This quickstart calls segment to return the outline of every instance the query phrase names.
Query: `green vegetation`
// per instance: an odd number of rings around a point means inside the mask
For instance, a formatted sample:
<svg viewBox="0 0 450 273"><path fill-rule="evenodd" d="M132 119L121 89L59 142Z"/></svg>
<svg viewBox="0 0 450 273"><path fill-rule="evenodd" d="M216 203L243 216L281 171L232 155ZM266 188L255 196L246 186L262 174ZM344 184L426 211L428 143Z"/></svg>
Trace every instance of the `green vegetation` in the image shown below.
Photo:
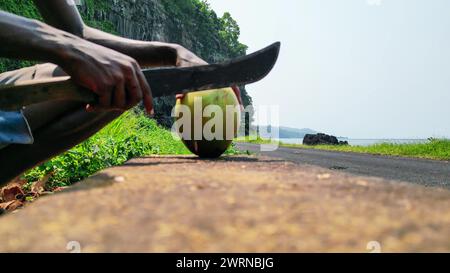
<svg viewBox="0 0 450 273"><path fill-rule="evenodd" d="M277 141L273 141L266 139L264 139L258 136L251 135L249 136L235 138L234 142L243 142L255 144L272 144L277 143L281 145L281 142Z"/></svg>
<svg viewBox="0 0 450 273"><path fill-rule="evenodd" d="M42 19L38 11L31 0L23 0L19 1L15 0L2 0L0 3L0 10L1 10L26 17L36 19ZM34 62L8 59L0 58L0 73L7 71L37 64Z"/></svg>
<svg viewBox="0 0 450 273"><path fill-rule="evenodd" d="M189 152L180 141L174 139L169 131L157 125L155 121L147 118L144 114L135 110L127 112L111 123L98 133L89 139L63 154L26 173L25 177L30 181L35 181L50 173L54 174L51 179L51 186L66 186L78 181L102 169L113 166L119 165L134 157L155 154L188 154Z"/></svg>
<svg viewBox="0 0 450 273"><path fill-rule="evenodd" d="M336 146L329 145L309 146L299 145L303 148L310 148L337 151L348 152L365 153L383 155L399 156L406 157L421 158L441 160L450 160L450 140L442 139L430 139L430 141L426 143L406 144L381 143L368 146L352 146L348 145ZM285 146L297 147L297 145L282 144Z"/></svg>
<svg viewBox="0 0 450 273"><path fill-rule="evenodd" d="M188 26L188 29L194 33L190 34L194 37L203 37L198 42L197 48L191 48L203 58L209 61L219 61L212 58L219 52L227 52L227 58L245 55L247 46L239 42L240 30L237 22L233 19L229 13L225 13L222 17L218 17L216 13L211 8L207 0L173 0L169 1L161 1L167 16L180 20L184 25ZM182 42L180 41L171 41L174 42Z"/></svg>
<svg viewBox="0 0 450 273"><path fill-rule="evenodd" d="M33 3L32 0L23 0L19 1L15 0L2 0L0 4L0 9L4 11L19 15L30 18L38 19L42 19L41 14L40 16L39 12Z"/></svg>
<svg viewBox="0 0 450 273"><path fill-rule="evenodd" d="M428 142L424 143L410 144L403 144L383 143L366 146L357 146L343 145L339 146L329 145L324 145L310 146L298 144L289 144L281 142L278 142L280 146L287 147L307 149L315 149L335 151L346 152L367 153L372 154L420 158L440 160L450 160L450 140L446 139L438 139L430 138ZM248 137L244 138L238 138L234 141L241 142L247 142L257 144L263 144L272 143L268 140L254 137Z"/></svg>
<svg viewBox="0 0 450 273"><path fill-rule="evenodd" d="M84 0L83 10L79 11L86 25L96 28L109 33L118 34L113 24L109 21L104 19L100 20L95 17L95 13L107 14L111 9L108 3L108 1L104 0Z"/></svg>
<svg viewBox="0 0 450 273"><path fill-rule="evenodd" d="M245 54L248 48L247 46L239 42L240 33L240 29L236 21L232 18L230 13L225 12L220 20L221 24L221 29L219 30L219 34L221 38L230 49L233 53L233 55L238 56Z"/></svg>

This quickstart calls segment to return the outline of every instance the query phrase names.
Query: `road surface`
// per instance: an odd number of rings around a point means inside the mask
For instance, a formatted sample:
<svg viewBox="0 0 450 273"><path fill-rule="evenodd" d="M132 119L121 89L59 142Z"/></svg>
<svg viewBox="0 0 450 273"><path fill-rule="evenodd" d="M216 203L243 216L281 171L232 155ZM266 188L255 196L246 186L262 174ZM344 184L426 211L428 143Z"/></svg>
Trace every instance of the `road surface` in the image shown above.
<svg viewBox="0 0 450 273"><path fill-rule="evenodd" d="M269 152L260 152L260 146L256 144L242 143L237 143L237 147L242 150L248 150L256 153L287 160L302 164L307 164L314 165L334 170L338 170L353 174L369 176L415 183L427 186L436 186L450 189L450 162L433 160L405 158L354 153L349 153L308 149L280 147L275 151Z"/></svg>
<svg viewBox="0 0 450 273"><path fill-rule="evenodd" d="M63 192L43 197L20 210L0 217L0 252L203 252L384 252L449 252L450 246L450 191L440 188L427 188L413 184L356 176L307 165L302 165L277 159L252 155L225 157L218 160L200 160L195 157L154 157L134 159L121 166L105 170Z"/></svg>

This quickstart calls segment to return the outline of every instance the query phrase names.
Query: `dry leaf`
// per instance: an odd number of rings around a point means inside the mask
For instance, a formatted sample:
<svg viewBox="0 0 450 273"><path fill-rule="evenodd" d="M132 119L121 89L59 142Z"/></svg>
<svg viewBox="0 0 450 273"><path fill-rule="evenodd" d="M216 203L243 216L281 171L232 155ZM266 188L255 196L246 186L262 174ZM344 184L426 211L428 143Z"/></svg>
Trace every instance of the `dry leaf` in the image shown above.
<svg viewBox="0 0 450 273"><path fill-rule="evenodd" d="M53 174L53 172L50 173L46 175L40 180L33 183L31 187L31 192L38 194L43 193L41 192L45 191L45 186L49 180L50 178Z"/></svg>
<svg viewBox="0 0 450 273"><path fill-rule="evenodd" d="M8 185L1 189L0 194L0 210L0 214L6 211L14 211L18 208L22 207L26 202L32 202L36 198L45 193L45 187L53 173L49 173L42 179L36 182L31 185L31 191L25 194L23 187L27 181L20 178L20 177L16 178Z"/></svg>
<svg viewBox="0 0 450 273"><path fill-rule="evenodd" d="M1 190L1 194L0 195L3 202L7 202L15 200L19 197L20 199L24 197L24 192L19 184L11 184L6 186Z"/></svg>

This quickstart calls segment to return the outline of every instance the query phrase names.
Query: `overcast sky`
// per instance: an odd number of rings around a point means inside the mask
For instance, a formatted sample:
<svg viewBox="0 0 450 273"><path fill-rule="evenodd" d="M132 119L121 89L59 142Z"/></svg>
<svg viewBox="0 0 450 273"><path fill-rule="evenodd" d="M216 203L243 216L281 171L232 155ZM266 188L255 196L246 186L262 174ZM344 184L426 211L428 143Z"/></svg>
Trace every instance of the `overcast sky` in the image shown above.
<svg viewBox="0 0 450 273"><path fill-rule="evenodd" d="M281 57L273 73L260 82L247 87L256 105L279 104L281 125L300 128L306 127L336 135L357 138L405 138L450 137L450 0L208 0L219 16L228 10L241 26L241 41L249 46L249 52L257 50L275 41L282 41Z"/></svg>

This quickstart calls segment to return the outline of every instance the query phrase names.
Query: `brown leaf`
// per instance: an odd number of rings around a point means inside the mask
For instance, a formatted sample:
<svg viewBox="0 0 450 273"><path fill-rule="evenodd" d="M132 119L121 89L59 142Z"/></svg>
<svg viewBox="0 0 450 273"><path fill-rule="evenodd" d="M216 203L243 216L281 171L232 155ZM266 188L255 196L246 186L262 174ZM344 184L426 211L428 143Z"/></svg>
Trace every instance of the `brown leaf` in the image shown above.
<svg viewBox="0 0 450 273"><path fill-rule="evenodd" d="M12 200L12 201L1 203L0 204L0 210L8 211L12 211L17 209L18 208L23 206L23 202L19 200Z"/></svg>
<svg viewBox="0 0 450 273"><path fill-rule="evenodd" d="M53 172L50 173L44 176L41 180L34 182L31 186L31 192L38 194L43 193L41 192L45 191L45 186L49 180L50 178L53 174Z"/></svg>
<svg viewBox="0 0 450 273"><path fill-rule="evenodd" d="M3 202L7 202L12 201L18 199L15 197L20 197L20 198L24 197L24 192L19 184L10 184L2 188L0 195Z"/></svg>

